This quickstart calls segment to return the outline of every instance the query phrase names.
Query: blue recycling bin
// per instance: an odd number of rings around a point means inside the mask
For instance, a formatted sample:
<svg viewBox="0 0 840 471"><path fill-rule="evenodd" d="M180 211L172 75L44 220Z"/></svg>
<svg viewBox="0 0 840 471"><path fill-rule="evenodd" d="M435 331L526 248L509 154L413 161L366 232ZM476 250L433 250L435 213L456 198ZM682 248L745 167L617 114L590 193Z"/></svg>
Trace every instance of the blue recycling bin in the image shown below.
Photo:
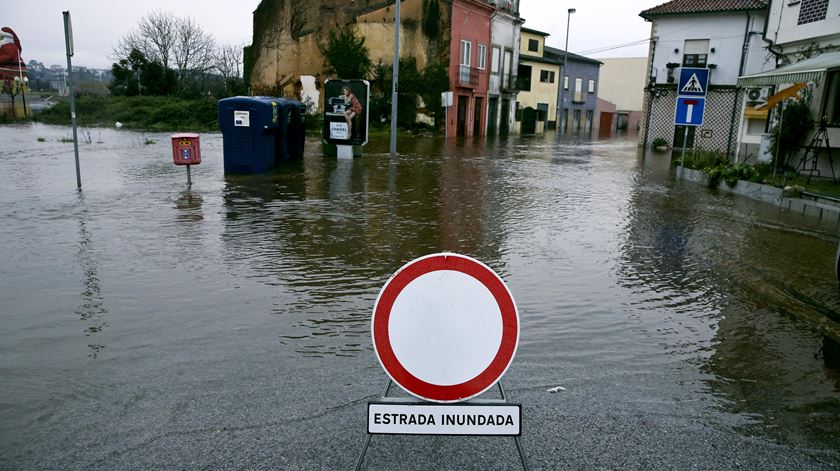
<svg viewBox="0 0 840 471"><path fill-rule="evenodd" d="M292 101L289 106L289 117L286 131L287 139L287 147L290 158L295 159L300 158L304 155L305 135L305 123L306 105L300 102Z"/></svg>
<svg viewBox="0 0 840 471"><path fill-rule="evenodd" d="M238 96L220 100L218 106L219 123L223 136L224 173L257 173L264 172L290 157L288 131L290 122L296 119L292 116L302 105L297 101L271 97L250 97ZM293 155L297 155L303 136L298 134L297 125L293 124L295 136L292 143Z"/></svg>

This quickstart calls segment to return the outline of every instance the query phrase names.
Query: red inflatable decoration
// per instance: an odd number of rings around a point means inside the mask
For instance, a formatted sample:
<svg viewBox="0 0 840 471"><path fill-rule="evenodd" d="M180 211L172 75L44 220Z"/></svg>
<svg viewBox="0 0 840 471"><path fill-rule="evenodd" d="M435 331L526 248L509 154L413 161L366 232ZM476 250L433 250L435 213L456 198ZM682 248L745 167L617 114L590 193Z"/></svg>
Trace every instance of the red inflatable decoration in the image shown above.
<svg viewBox="0 0 840 471"><path fill-rule="evenodd" d="M0 80L14 80L14 77L20 77L26 74L27 68L21 56L22 49L19 38L11 28L4 27L0 29Z"/></svg>

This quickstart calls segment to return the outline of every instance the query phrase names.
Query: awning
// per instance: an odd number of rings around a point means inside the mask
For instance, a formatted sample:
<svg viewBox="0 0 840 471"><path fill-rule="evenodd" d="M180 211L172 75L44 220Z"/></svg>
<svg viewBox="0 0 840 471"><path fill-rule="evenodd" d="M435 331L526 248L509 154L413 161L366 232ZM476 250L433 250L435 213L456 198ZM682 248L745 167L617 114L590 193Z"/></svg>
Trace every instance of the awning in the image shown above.
<svg viewBox="0 0 840 471"><path fill-rule="evenodd" d="M776 85L789 83L808 82L820 82L825 76L826 72L836 69L840 69L840 52L827 52L811 58L803 60L794 64L781 67L774 70L752 75L739 77L737 80L737 86L755 86Z"/></svg>

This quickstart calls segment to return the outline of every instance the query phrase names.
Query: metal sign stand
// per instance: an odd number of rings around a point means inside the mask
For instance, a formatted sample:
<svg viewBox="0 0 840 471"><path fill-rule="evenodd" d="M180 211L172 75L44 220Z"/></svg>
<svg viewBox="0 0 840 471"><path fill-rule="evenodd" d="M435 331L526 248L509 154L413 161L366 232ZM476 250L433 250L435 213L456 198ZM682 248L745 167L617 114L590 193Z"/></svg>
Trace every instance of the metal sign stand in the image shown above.
<svg viewBox="0 0 840 471"><path fill-rule="evenodd" d="M361 471L364 460L372 438L373 434L368 433L365 440L364 444L356 465L354 469L357 471ZM523 471L529 471L526 460L523 448L521 443L520 436L514 436L514 438ZM497 382L501 398L500 400L489 400L494 404L508 404L505 392L500 381ZM392 385L392 380L389 378L382 396L382 400L388 399L388 394ZM411 403L423 404L427 404L427 402L418 400L414 402L412 399Z"/></svg>
<svg viewBox="0 0 840 471"><path fill-rule="evenodd" d="M337 145L337 157L339 160L344 159L353 159L353 146L343 145Z"/></svg>

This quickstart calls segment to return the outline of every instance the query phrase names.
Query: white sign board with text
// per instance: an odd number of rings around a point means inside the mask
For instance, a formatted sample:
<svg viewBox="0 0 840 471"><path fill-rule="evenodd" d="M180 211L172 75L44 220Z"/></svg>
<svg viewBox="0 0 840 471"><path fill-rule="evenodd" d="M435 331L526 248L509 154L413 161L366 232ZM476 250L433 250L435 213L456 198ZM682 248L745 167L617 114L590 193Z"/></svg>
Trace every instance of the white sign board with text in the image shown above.
<svg viewBox="0 0 840 471"><path fill-rule="evenodd" d="M454 404L448 405L421 403L404 404L392 403L370 403L368 410L368 434L454 435L515 436L521 435L521 406L513 404Z"/></svg>

